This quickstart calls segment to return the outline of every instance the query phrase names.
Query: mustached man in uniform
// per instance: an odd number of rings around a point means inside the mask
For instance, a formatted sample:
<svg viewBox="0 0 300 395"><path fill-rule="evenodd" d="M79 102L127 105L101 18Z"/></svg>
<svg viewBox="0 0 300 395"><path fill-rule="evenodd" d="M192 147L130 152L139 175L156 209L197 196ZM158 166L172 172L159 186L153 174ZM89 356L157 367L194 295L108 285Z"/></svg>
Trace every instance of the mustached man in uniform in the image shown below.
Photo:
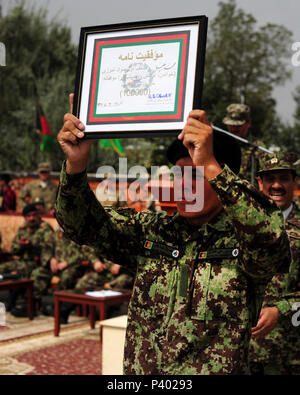
<svg viewBox="0 0 300 395"><path fill-rule="evenodd" d="M280 267L277 274L273 276L264 293L262 308L259 321L253 329L253 338L250 351L252 373L258 375L289 375L300 374L300 350L299 323L293 324L292 317L294 313L293 305L300 302L300 211L293 199L294 191L297 187L298 180L297 171L297 155L287 152L281 152L271 155L266 154L262 157L258 177L259 189L267 196L274 200L282 212L285 222L286 230L289 236L292 253L292 261L290 265ZM271 333L264 335L271 329Z"/></svg>

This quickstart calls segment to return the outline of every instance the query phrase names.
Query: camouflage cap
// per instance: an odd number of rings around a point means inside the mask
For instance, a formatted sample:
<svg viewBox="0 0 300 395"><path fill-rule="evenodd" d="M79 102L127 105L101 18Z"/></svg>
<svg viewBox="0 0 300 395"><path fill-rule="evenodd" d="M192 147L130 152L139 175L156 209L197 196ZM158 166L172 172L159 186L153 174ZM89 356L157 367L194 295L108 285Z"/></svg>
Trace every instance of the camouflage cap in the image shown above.
<svg viewBox="0 0 300 395"><path fill-rule="evenodd" d="M292 152L283 152L282 151L272 154L264 153L260 156L259 169L258 174L268 171L279 170L291 170L296 172L298 167L300 163L296 154Z"/></svg>
<svg viewBox="0 0 300 395"><path fill-rule="evenodd" d="M235 104L230 104L227 108L227 113L224 119L223 118L223 123L227 125L238 126L240 126L244 124L248 121L250 120L250 108L248 105L242 104L237 104L233 103Z"/></svg>
<svg viewBox="0 0 300 395"><path fill-rule="evenodd" d="M37 171L40 172L40 171L44 171L51 172L52 168L51 170L51 164L48 162L42 162L40 163L39 163Z"/></svg>

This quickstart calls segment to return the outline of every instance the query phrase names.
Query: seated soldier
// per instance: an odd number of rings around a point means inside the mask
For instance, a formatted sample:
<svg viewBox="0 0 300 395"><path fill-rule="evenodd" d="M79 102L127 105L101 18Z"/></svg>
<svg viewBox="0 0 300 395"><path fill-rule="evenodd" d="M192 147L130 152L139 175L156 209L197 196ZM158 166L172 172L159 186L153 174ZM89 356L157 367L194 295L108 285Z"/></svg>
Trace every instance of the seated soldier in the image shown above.
<svg viewBox="0 0 300 395"><path fill-rule="evenodd" d="M53 234L53 255L50 261L50 269L48 269L49 283L50 285L50 281L54 289L64 290L69 289L74 289L77 281L84 275L85 269L83 263L86 258L86 254L83 246L80 246L65 237L63 230L59 229ZM54 305L53 296L46 297L40 311L45 315L54 315ZM61 310L61 323L65 324L68 322L68 318L75 306L74 304L66 303L62 303Z"/></svg>
<svg viewBox="0 0 300 395"><path fill-rule="evenodd" d="M34 297L36 301L41 300L41 296L46 292L48 285L48 280L43 273L47 270L52 254L52 250L53 230L49 224L41 219L38 211L34 204L30 204L24 207L23 212L25 223L18 229L11 246L11 252L16 257L12 261L5 263L0 266L0 274L16 273L21 278L32 278L34 281ZM23 305L12 309L11 313L16 316L27 316L27 307ZM11 303L14 304L16 300L12 300Z"/></svg>
<svg viewBox="0 0 300 395"><path fill-rule="evenodd" d="M133 286L133 282L134 278L131 276L125 273L123 273L122 266L117 264L113 264L110 269L111 274L115 277L109 282L104 284L104 289L122 291L127 291L131 290Z"/></svg>
<svg viewBox="0 0 300 395"><path fill-rule="evenodd" d="M86 256L93 266L93 270L83 276L77 283L75 287L75 291L86 290L91 291L97 289L113 289L128 290L132 288L133 282L133 277L123 273L121 266L111 261L102 258L98 258L96 250L88 246L84 246L86 252Z"/></svg>
<svg viewBox="0 0 300 395"><path fill-rule="evenodd" d="M50 267L53 277L53 273L57 280L51 283L57 283L60 290L69 289L73 289L75 286L78 279L83 276L85 268L82 264L85 258L82 247L73 242L65 237L63 231L60 229L55 232L53 246L54 244L53 255L50 261Z"/></svg>

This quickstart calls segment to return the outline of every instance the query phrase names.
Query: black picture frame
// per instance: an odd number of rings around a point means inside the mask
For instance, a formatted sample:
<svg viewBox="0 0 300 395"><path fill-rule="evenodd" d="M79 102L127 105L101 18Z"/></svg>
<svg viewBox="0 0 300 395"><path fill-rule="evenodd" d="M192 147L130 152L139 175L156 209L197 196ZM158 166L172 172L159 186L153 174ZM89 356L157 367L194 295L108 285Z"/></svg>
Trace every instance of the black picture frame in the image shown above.
<svg viewBox="0 0 300 395"><path fill-rule="evenodd" d="M85 137L96 139L139 137L157 137L178 135L190 110L201 108L204 73L208 18L203 15L196 16L124 23L100 26L81 27L77 64L73 113L77 117L86 125ZM118 114L109 108L102 108L106 106L105 98L111 96L112 92L117 92L109 104L126 108L126 112L119 110ZM174 87L171 93L155 93L151 97L151 89L154 84L157 91L159 86ZM124 100L116 101L119 91L112 89L114 83L104 81L105 78L115 79L114 85L122 86L120 98L123 91ZM146 109L153 107L152 112L130 110L142 102L140 107ZM144 97L131 98L130 93L141 93ZM167 74L166 70L169 65L174 69L173 73ZM165 70L158 80L157 70ZM99 102L99 91L104 98L103 103ZM131 56L117 55L121 50ZM118 62L116 67L106 67L111 61L114 66ZM166 52L159 52L154 49L164 48ZM171 63L163 63L163 56ZM169 59L176 59L173 63ZM134 73L141 73L136 77ZM144 51L137 52L140 48ZM153 73L154 63L156 67Z"/></svg>

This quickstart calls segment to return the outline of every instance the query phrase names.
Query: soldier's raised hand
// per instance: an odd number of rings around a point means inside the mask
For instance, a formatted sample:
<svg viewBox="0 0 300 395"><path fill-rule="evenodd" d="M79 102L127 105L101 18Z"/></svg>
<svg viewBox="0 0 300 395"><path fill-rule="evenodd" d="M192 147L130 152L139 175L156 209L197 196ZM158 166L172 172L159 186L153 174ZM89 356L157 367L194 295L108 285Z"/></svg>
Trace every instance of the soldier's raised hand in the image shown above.
<svg viewBox="0 0 300 395"><path fill-rule="evenodd" d="M207 118L205 111L201 110L192 110L189 114L187 121L184 128L177 138L181 140L188 150L191 158L195 166L204 166L204 175L209 179L216 177L222 170L215 158L213 152L213 130Z"/></svg>
<svg viewBox="0 0 300 395"><path fill-rule="evenodd" d="M78 173L85 170L86 168L91 146L92 143L91 140L82 140L84 136L84 129L85 127L79 119L72 114L73 102L74 98L74 94L70 94L69 101L70 99L70 113L65 114L64 118L64 122L63 126L58 135L57 139L61 147L67 158L67 163L66 167L67 173Z"/></svg>

